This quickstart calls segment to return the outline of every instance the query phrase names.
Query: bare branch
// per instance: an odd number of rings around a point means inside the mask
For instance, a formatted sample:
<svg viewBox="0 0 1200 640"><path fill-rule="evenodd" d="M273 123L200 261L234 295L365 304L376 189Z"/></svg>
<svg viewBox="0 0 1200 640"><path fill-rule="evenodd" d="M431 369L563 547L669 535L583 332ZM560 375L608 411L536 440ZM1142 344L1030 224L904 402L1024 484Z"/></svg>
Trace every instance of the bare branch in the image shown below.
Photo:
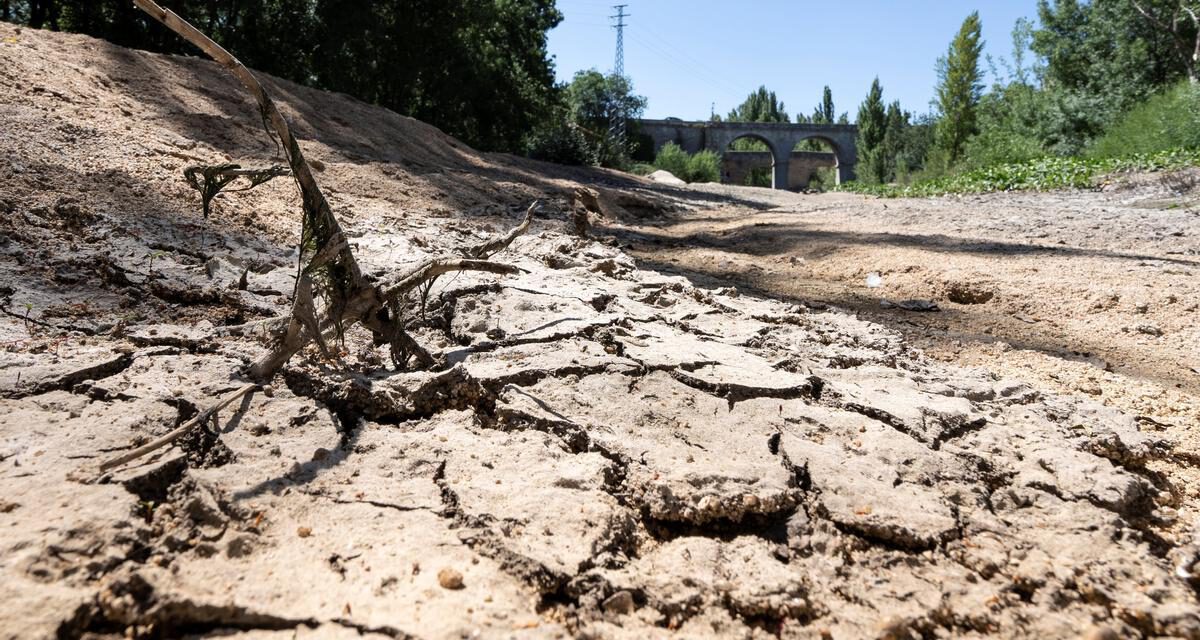
<svg viewBox="0 0 1200 640"><path fill-rule="evenodd" d="M1131 4L1139 14L1157 28L1169 34L1177 54L1187 70L1189 78L1194 84L1197 80L1196 64L1200 63L1200 32L1197 33L1194 43L1193 51L1189 57L1188 51L1189 45L1180 33L1178 24L1182 21L1179 11L1185 11L1192 15L1194 23L1196 19L1195 13L1180 1L1169 25L1149 11L1137 0L1130 0Z"/></svg>
<svg viewBox="0 0 1200 640"><path fill-rule="evenodd" d="M280 331L275 320L269 322L277 341L272 350L251 366L250 375L257 380L268 380L289 359L311 341L316 341L323 354L329 355L324 336L331 335L340 339L348 325L359 321L374 334L376 340L391 344L394 358L400 353L405 361L413 353L426 365L433 360L405 331L400 312L402 295L446 273L467 270L506 274L520 273L521 269L480 259L450 260L431 260L379 284L362 275L349 243L312 173L286 121L255 76L233 56L183 19L151 0L133 0L139 8L202 50L233 74L254 95L264 121L283 144L293 178L301 192L304 213L298 276L286 330ZM528 229L537 206L536 201L529 209L522 223L507 234L467 250L469 258L483 258L508 247L513 240ZM240 175L236 166L206 167L213 180L227 182ZM313 293L319 294L325 303L323 309L318 310ZM322 290L314 292L313 285L319 285Z"/></svg>
<svg viewBox="0 0 1200 640"><path fill-rule="evenodd" d="M533 215L540 207L540 201L535 200L528 208L522 223L503 236L498 237L465 250L465 256L472 258L487 258L505 249L518 237L527 231L533 219Z"/></svg>
<svg viewBox="0 0 1200 640"><path fill-rule="evenodd" d="M382 282L379 286L381 293L386 297L390 298L405 294L420 285L425 281L447 273L458 271L477 271L488 272L501 275L512 275L522 273L522 269L514 266L482 260L465 259L459 260L444 260L438 259L427 261L398 277Z"/></svg>
<svg viewBox="0 0 1200 640"><path fill-rule="evenodd" d="M102 463L99 468L101 473L144 456L173 442L181 437L197 425L202 424L214 418L217 412L243 396L260 388L258 384L247 384L237 390L223 397L215 404L201 412L190 420L169 433L139 448L111 459Z"/></svg>

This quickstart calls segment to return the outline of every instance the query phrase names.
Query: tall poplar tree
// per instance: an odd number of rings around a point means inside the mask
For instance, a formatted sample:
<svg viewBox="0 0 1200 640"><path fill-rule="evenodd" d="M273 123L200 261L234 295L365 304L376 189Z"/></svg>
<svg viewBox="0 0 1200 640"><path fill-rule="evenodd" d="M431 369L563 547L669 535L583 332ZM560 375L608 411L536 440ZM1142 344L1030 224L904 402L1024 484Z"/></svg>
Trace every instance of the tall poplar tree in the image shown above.
<svg viewBox="0 0 1200 640"><path fill-rule="evenodd" d="M760 86L756 91L749 94L742 104L731 111L725 121L734 122L780 122L785 123L790 121L783 102L778 100L774 91L770 91L764 86Z"/></svg>
<svg viewBox="0 0 1200 640"><path fill-rule="evenodd" d="M830 86L826 85L823 91L823 95L821 103L815 107L811 121L813 124L834 124L836 116L834 103Z"/></svg>
<svg viewBox="0 0 1200 640"><path fill-rule="evenodd" d="M857 123L858 129L857 151L858 155L857 171L860 179L872 183L884 183L887 177L887 168L883 158L882 147L887 128L886 113L883 101L883 92L878 76L873 82L866 98L859 108Z"/></svg>
<svg viewBox="0 0 1200 640"><path fill-rule="evenodd" d="M962 156L965 143L977 130L976 110L983 91L979 62L983 46L980 17L976 10L966 18L950 45L946 56L939 59L937 67L939 83L936 89L935 101L940 115L935 136L935 145L942 155L942 160L947 167L953 166Z"/></svg>

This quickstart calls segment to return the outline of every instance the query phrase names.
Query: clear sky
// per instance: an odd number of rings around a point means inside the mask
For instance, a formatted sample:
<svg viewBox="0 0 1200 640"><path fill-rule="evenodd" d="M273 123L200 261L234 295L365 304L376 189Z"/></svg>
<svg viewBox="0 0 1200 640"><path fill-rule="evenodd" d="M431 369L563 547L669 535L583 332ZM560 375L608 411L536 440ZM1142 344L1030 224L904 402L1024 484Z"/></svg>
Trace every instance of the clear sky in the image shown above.
<svg viewBox="0 0 1200 640"><path fill-rule="evenodd" d="M1011 58L1011 31L1018 17L1036 18L1036 0L980 0L976 3L953 0L855 0L815 2L808 0L619 0L628 4L625 34L625 70L638 94L648 97L647 118L675 117L691 120L707 119L713 102L717 113L725 115L761 84L775 91L789 113L811 113L827 83L831 88L838 112L849 111L852 122L874 76L879 75L887 103L898 98L905 109L919 113L927 112L936 81L935 62L944 53L963 19L974 9L980 10L986 53L998 58ZM606 73L614 67L615 31L611 26L612 0L557 0L565 20L548 35L559 81L569 81L576 71L594 67Z"/></svg>

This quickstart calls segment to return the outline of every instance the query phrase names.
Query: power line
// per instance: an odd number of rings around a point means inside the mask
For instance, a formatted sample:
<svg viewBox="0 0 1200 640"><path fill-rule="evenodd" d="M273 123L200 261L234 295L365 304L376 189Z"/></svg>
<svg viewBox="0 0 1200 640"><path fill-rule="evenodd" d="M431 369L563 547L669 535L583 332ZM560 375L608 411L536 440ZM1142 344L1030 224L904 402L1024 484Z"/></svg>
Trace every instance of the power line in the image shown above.
<svg viewBox="0 0 1200 640"><path fill-rule="evenodd" d="M660 44L666 49L677 54L681 58L707 73L716 78L722 78L723 74L715 70L702 60L692 56L683 48L675 44L669 39L647 25L642 25L640 28L655 42Z"/></svg>
<svg viewBox="0 0 1200 640"><path fill-rule="evenodd" d="M728 92L735 94L739 93L743 90L737 87L718 76L682 59L652 42L639 37L637 31L631 31L630 36L635 42L671 66L703 82L710 88L722 94Z"/></svg>

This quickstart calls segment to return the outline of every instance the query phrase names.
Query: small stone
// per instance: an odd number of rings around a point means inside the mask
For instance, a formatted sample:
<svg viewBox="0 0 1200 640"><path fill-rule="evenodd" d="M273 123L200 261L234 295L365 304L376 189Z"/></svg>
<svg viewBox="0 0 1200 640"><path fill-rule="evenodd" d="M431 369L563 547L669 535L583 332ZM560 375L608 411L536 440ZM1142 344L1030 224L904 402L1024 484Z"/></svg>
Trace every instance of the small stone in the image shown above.
<svg viewBox="0 0 1200 640"><path fill-rule="evenodd" d="M456 590L464 587L463 575L458 571L451 568L443 568L438 573L438 581L441 586L446 589Z"/></svg>
<svg viewBox="0 0 1200 640"><path fill-rule="evenodd" d="M312 458L313 461L322 461L328 458L331 452L327 449L318 447L314 452Z"/></svg>
<svg viewBox="0 0 1200 640"><path fill-rule="evenodd" d="M1139 333L1156 337L1162 336L1163 332L1161 328L1153 324L1148 323L1135 326L1135 330Z"/></svg>
<svg viewBox="0 0 1200 640"><path fill-rule="evenodd" d="M301 526L297 528L297 535L302 538L307 538L311 536L312 532L310 527Z"/></svg>
<svg viewBox="0 0 1200 640"><path fill-rule="evenodd" d="M626 615L633 612L635 608L635 603L632 595L629 591L623 590L617 592L605 600L602 604L604 611L614 614L621 615Z"/></svg>

